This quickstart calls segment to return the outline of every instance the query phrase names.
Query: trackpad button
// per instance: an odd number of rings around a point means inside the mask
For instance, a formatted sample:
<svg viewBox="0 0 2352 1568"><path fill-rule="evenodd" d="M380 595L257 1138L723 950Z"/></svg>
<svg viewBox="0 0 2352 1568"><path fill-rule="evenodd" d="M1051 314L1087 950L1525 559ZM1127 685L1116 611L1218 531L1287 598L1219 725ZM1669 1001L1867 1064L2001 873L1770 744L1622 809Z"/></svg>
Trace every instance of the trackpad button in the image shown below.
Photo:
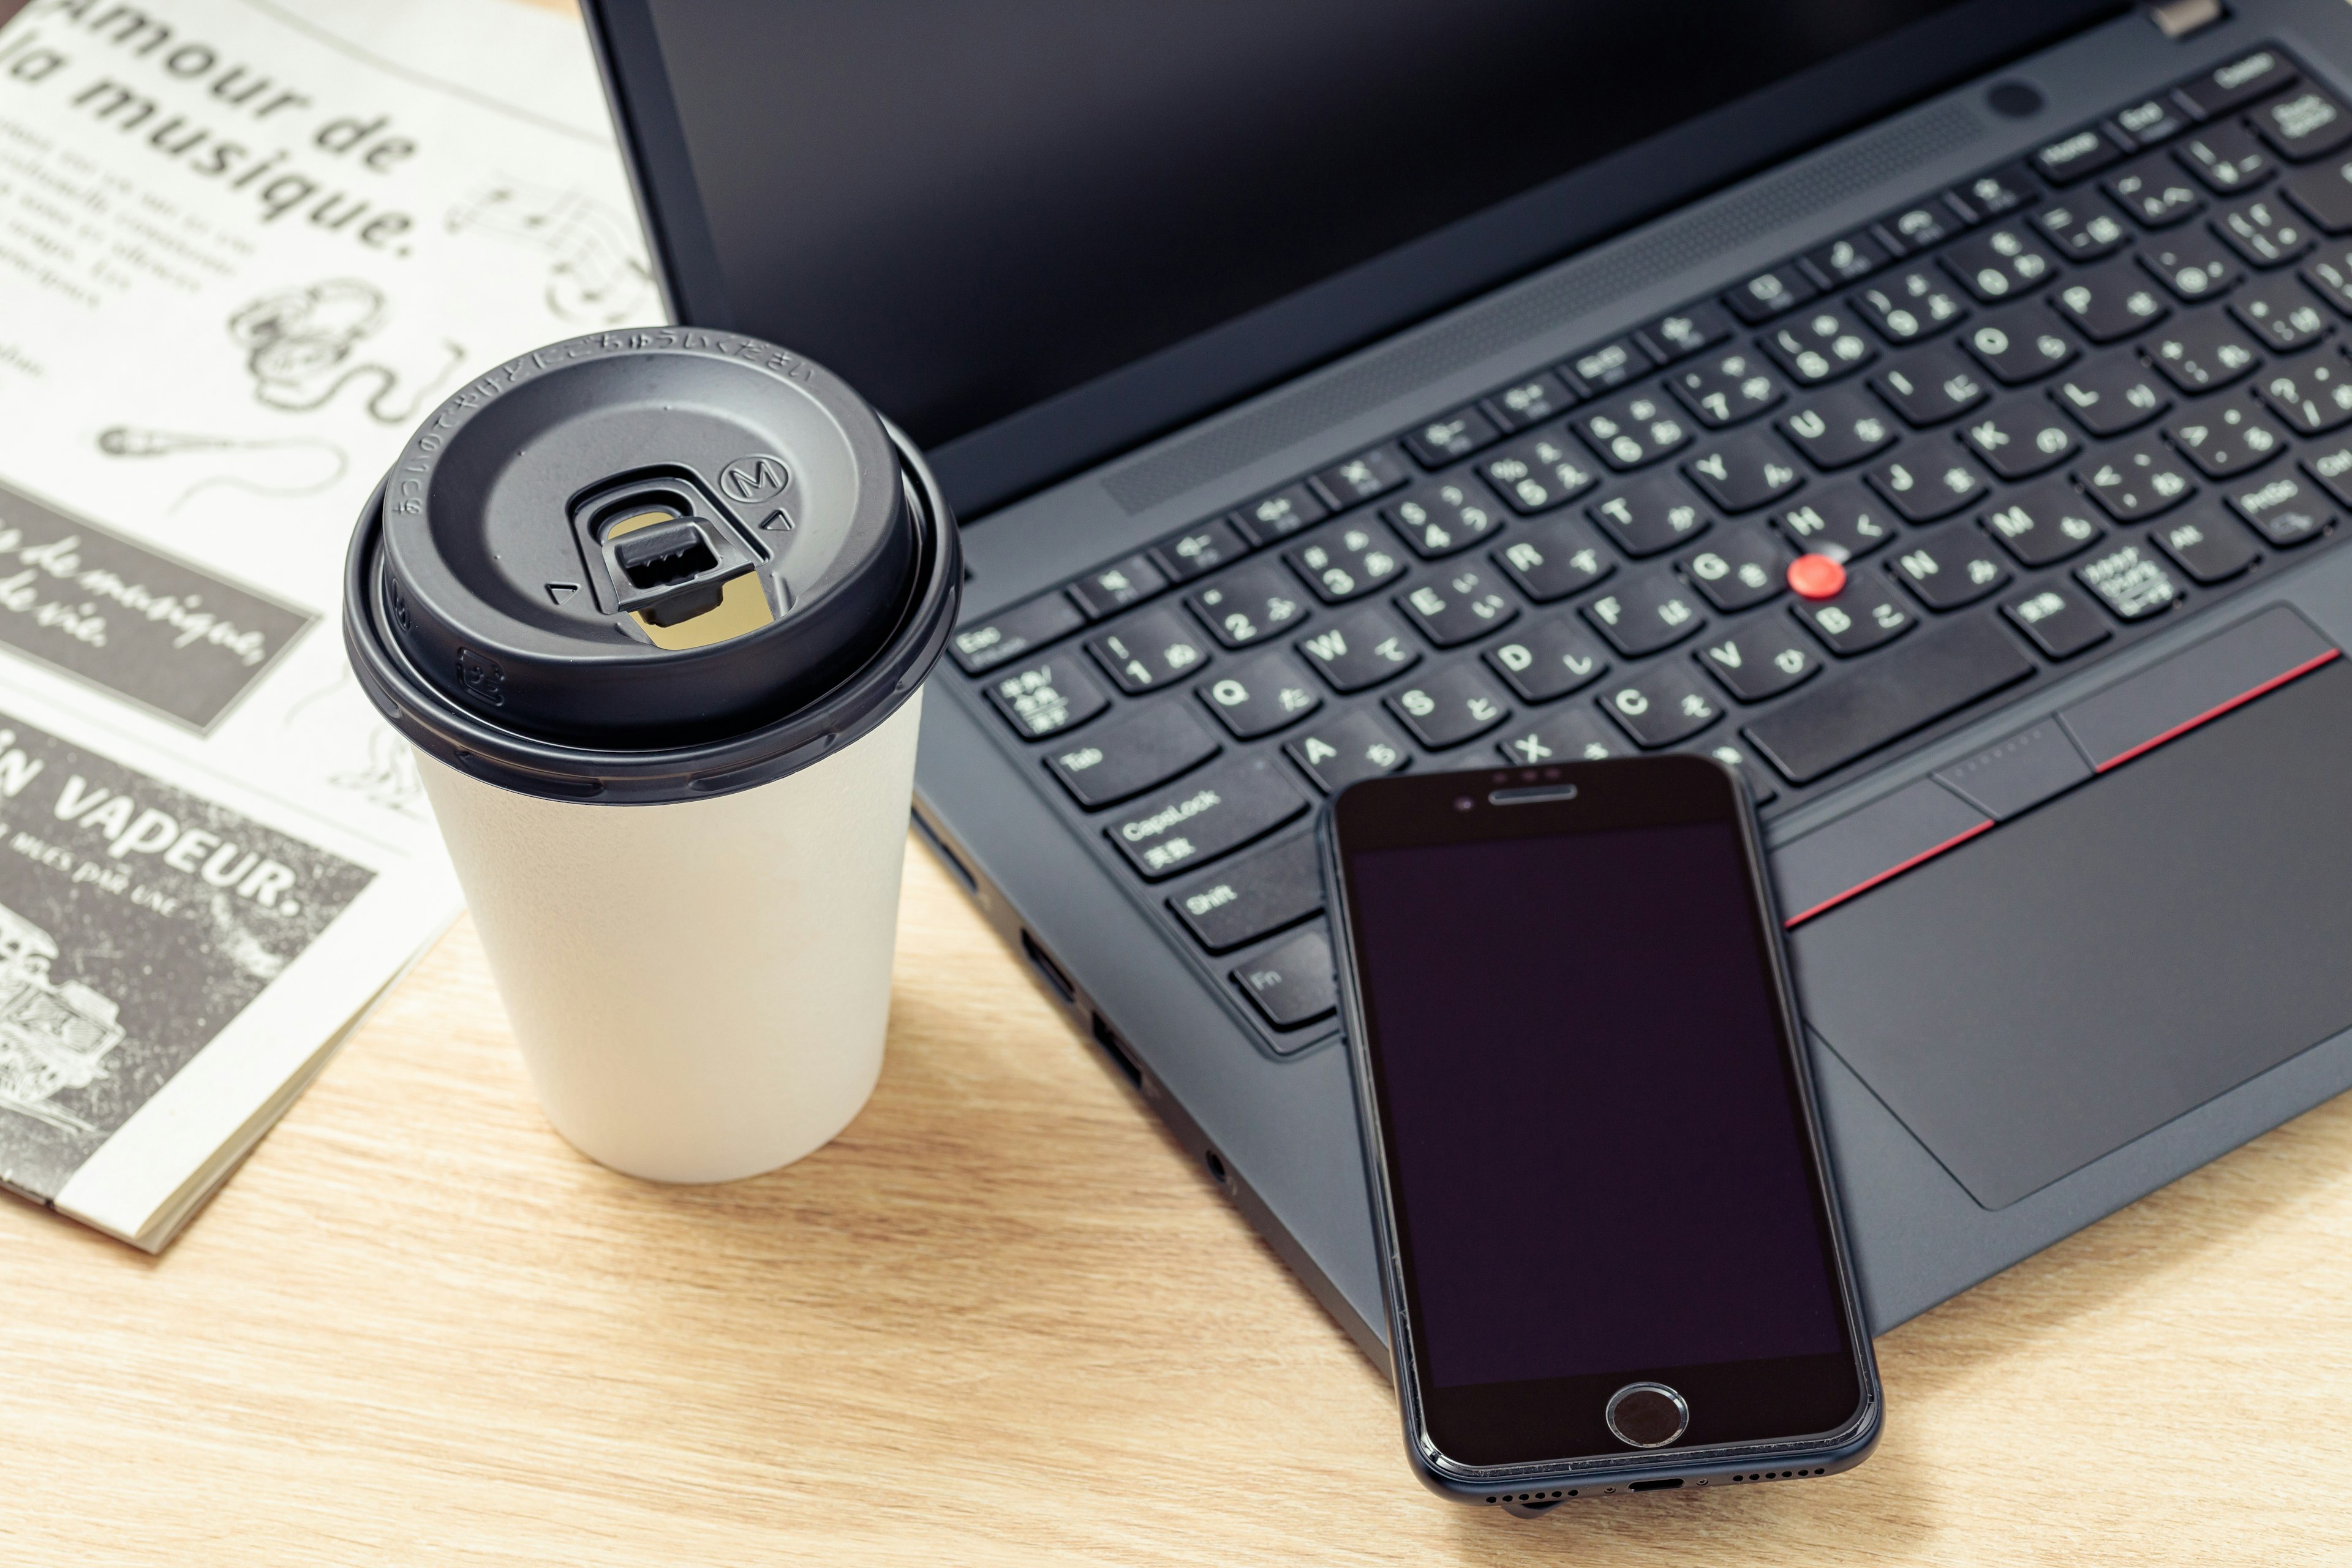
<svg viewBox="0 0 2352 1568"><path fill-rule="evenodd" d="M2338 659L1801 926L1790 938L1807 1019L1984 1207L2002 1208L2352 1025L2352 663Z"/></svg>

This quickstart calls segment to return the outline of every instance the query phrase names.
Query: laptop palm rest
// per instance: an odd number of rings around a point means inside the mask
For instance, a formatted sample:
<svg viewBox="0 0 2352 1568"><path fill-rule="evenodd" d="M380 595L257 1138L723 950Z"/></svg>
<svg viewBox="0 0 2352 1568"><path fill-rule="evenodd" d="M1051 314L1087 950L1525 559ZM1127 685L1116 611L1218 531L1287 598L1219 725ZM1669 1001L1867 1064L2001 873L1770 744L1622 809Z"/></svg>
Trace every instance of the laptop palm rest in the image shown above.
<svg viewBox="0 0 2352 1568"><path fill-rule="evenodd" d="M1790 942L1808 1021L1983 1207L2000 1209L2352 1026L2352 660L2337 659L1800 926Z"/></svg>

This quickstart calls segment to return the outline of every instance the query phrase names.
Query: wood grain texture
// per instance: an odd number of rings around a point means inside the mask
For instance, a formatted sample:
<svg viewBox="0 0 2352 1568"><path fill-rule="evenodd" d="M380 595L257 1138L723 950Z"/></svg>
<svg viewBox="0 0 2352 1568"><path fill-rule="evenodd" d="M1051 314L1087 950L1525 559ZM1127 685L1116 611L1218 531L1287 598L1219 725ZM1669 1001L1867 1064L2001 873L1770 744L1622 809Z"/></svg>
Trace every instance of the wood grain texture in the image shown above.
<svg viewBox="0 0 2352 1568"><path fill-rule="evenodd" d="M1849 1478L1574 1505L1528 1524L1425 1495L1404 1469L1387 1384L1036 990L926 851L909 851L889 1060L872 1105L836 1143L789 1171L719 1189L662 1189L608 1173L572 1152L536 1114L469 926L460 924L399 989L173 1249L152 1260L25 1205L0 1205L0 1405L15 1504L0 1514L0 1560L163 1563L1930 1563L2341 1561L2352 1541L2352 1103L2331 1103L1884 1339L1890 1423L1880 1454Z"/></svg>

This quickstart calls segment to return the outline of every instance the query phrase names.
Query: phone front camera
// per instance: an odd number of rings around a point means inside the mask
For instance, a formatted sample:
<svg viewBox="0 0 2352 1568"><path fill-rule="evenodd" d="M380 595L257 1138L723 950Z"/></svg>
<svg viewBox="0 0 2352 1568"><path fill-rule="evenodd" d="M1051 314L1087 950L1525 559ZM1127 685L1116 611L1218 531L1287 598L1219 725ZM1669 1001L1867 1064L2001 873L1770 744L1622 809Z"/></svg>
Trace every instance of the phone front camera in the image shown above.
<svg viewBox="0 0 2352 1568"><path fill-rule="evenodd" d="M1473 797L1467 796L1463 796L1454 798L1454 806L1457 811L1465 812L1472 810L1475 804Z"/></svg>

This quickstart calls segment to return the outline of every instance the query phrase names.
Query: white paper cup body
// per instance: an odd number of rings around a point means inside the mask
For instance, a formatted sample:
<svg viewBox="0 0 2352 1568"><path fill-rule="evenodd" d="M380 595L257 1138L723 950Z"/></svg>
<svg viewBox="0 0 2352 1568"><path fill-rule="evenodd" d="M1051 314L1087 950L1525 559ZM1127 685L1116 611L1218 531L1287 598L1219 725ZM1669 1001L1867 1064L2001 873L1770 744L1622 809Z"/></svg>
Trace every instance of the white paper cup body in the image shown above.
<svg viewBox="0 0 2352 1568"><path fill-rule="evenodd" d="M661 805L593 805L525 795L475 778L419 752L419 767L538 1098L555 1130L587 1156L630 1175L667 1183L719 1183L767 1172L812 1153L847 1125L868 1100L882 1067L902 865L911 798L921 694L918 689L886 721L839 752L773 782L731 794Z"/></svg>

